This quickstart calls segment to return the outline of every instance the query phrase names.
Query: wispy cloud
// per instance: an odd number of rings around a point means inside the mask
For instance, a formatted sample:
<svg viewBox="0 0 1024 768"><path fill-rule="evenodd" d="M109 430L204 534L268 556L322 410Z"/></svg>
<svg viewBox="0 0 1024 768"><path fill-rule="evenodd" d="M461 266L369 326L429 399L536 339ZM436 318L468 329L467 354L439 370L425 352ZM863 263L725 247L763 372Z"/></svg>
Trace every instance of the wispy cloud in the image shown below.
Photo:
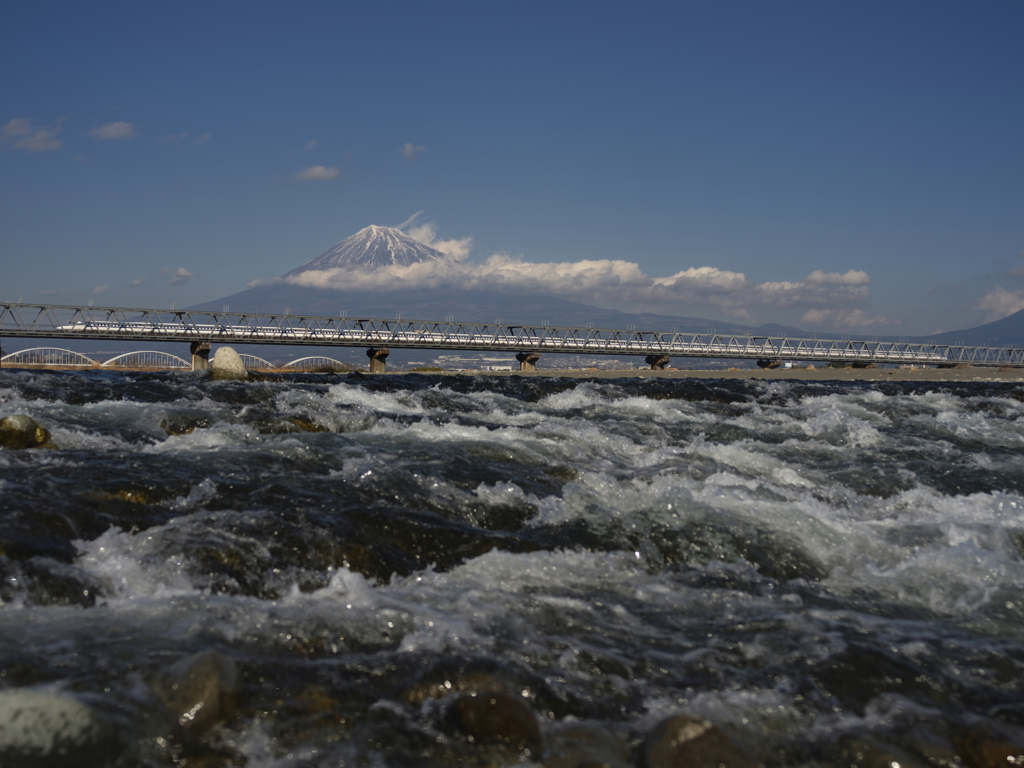
<svg viewBox="0 0 1024 768"><path fill-rule="evenodd" d="M481 263L463 261L471 239L437 242L429 225L411 228L430 246L447 245L450 258L440 262L425 262L407 266L390 266L371 272L356 273L342 270L309 271L287 278L285 282L312 287L353 290L444 289L537 293L596 303L627 304L653 311L678 312L679 307L712 307L736 319L750 321L754 311L772 309L817 309L818 313L804 312L808 324L826 324L832 327L863 327L892 323L882 318L871 318L855 307L870 297L866 284L816 280L811 274L804 280L754 283L743 274L711 267L693 267L666 278L646 276L636 263L622 260L587 260L559 263L533 263L498 253Z"/></svg>
<svg viewBox="0 0 1024 768"><path fill-rule="evenodd" d="M311 151L315 149L320 146L320 141L314 138L310 138L306 143L304 147L305 151Z"/></svg>
<svg viewBox="0 0 1024 768"><path fill-rule="evenodd" d="M406 160L413 160L417 155L425 150L425 146L418 146L411 143L407 142L400 149L401 154L405 157Z"/></svg>
<svg viewBox="0 0 1024 768"><path fill-rule="evenodd" d="M1024 264L1019 264L1021 265L1008 269L1008 275L1012 277L1019 278L1024 278ZM1024 259L1024 252L1018 253L1018 257Z"/></svg>
<svg viewBox="0 0 1024 768"><path fill-rule="evenodd" d="M161 279L169 280L173 285L180 285L188 283L190 279L197 276L184 268L179 268L175 270L171 268L166 268L161 271ZM141 281L135 281L138 283L141 285Z"/></svg>
<svg viewBox="0 0 1024 768"><path fill-rule="evenodd" d="M903 321L878 315L869 315L860 309L810 309L796 322L799 326L804 327L837 329L841 330L850 329L866 329L901 325Z"/></svg>
<svg viewBox="0 0 1024 768"><path fill-rule="evenodd" d="M315 165L296 174L293 178L294 181L323 181L335 179L339 176L339 170L335 167L330 168L320 165Z"/></svg>
<svg viewBox="0 0 1024 768"><path fill-rule="evenodd" d="M991 322L1001 319L1024 309L1024 290L1009 291L1001 287L997 287L980 299L973 308L987 312L984 322Z"/></svg>
<svg viewBox="0 0 1024 768"><path fill-rule="evenodd" d="M168 143L173 144L176 148L180 149L181 142L188 138L189 133L176 134L169 134L161 137L157 140L162 143Z"/></svg>
<svg viewBox="0 0 1024 768"><path fill-rule="evenodd" d="M199 145L204 144L211 140L211 134L207 133L203 133L198 136L193 140L192 144Z"/></svg>
<svg viewBox="0 0 1024 768"><path fill-rule="evenodd" d="M58 291L51 289L40 289L36 293L41 296L48 297L56 295Z"/></svg>
<svg viewBox="0 0 1024 768"><path fill-rule="evenodd" d="M413 239L444 254L457 261L462 261L467 258L472 248L473 240L472 236L459 239L439 240L436 233L436 226L432 223L415 224L416 220L424 213L419 211L397 227Z"/></svg>
<svg viewBox="0 0 1024 768"><path fill-rule="evenodd" d="M107 292L108 288L105 286L95 286L90 293L90 295L96 297L101 295Z"/></svg>
<svg viewBox="0 0 1024 768"><path fill-rule="evenodd" d="M422 290L475 290L556 296L601 305L678 315L683 306L688 314L707 308L744 322L763 322L765 313L789 315L789 322L798 322L810 329L853 330L900 325L902 320L871 314L863 307L870 298L871 277L866 271L851 269L841 273L815 269L800 280L753 282L743 273L710 266L691 267L666 277L647 276L636 262L624 260L600 259L569 262L536 263L498 252L481 262L466 259L473 244L473 237L439 240L434 223L418 223L423 212L418 212L396 227L420 242L445 253L446 259L403 266L388 266L367 272L336 269L303 272L286 278L250 281L249 287L283 283L324 289L369 291Z"/></svg>
<svg viewBox="0 0 1024 768"><path fill-rule="evenodd" d="M140 287L144 285L145 281L141 278L137 278L127 285L127 287L132 288Z"/></svg>
<svg viewBox="0 0 1024 768"><path fill-rule="evenodd" d="M59 122L53 125L45 127L33 126L30 119L18 118L11 120L0 129L0 142L8 144L14 148L25 152L32 153L57 150L63 146L63 142L55 137L61 129Z"/></svg>
<svg viewBox="0 0 1024 768"><path fill-rule="evenodd" d="M133 123L118 121L96 126L90 131L88 135L96 139L103 140L112 140L131 139L137 136Z"/></svg>

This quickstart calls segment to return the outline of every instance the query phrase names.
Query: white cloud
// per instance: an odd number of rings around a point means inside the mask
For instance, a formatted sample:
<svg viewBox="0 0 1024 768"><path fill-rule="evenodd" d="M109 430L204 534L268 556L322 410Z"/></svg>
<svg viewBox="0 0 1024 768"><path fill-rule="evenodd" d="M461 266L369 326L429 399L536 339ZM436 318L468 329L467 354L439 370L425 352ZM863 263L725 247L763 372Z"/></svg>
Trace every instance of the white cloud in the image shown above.
<svg viewBox="0 0 1024 768"><path fill-rule="evenodd" d="M161 279L169 280L174 285L186 284L191 278L197 276L184 268L179 268L175 271L170 268L166 268L161 271ZM141 280L134 281L141 285ZM131 287L136 287L134 282Z"/></svg>
<svg viewBox="0 0 1024 768"><path fill-rule="evenodd" d="M320 141L314 138L310 138L306 143L304 147L305 151L311 151L315 149L320 146Z"/></svg>
<svg viewBox="0 0 1024 768"><path fill-rule="evenodd" d="M99 296L107 292L108 288L105 286L96 286L90 293L91 296Z"/></svg>
<svg viewBox="0 0 1024 768"><path fill-rule="evenodd" d="M13 148L30 153L58 150L64 143L55 137L61 129L60 123L47 127L32 126L31 120L20 118L11 120L0 129L0 142L10 144Z"/></svg>
<svg viewBox="0 0 1024 768"><path fill-rule="evenodd" d="M316 165L306 169L296 174L292 179L296 181L312 181L331 180L338 177L339 171L337 167L328 168L320 165Z"/></svg>
<svg viewBox="0 0 1024 768"><path fill-rule="evenodd" d="M1008 271L1009 276L1020 278L1024 278L1024 265L1022 265L1017 267L1013 268Z"/></svg>
<svg viewBox="0 0 1024 768"><path fill-rule="evenodd" d="M692 315L710 308L738 320L760 322L753 317L788 310L792 318L802 311L801 323L834 328L866 328L900 324L901 320L869 315L858 307L870 298L870 276L865 271L851 270L841 274L815 270L801 280L754 283L745 274L708 266L691 267L667 277L649 277L634 261L601 259L556 263L534 263L504 254L495 254L482 262L466 260L474 241L471 237L439 241L434 223L418 223L419 211L396 227L421 243L446 253L447 259L359 272L337 269L310 271L268 281L252 280L248 287L284 282L309 287L342 290L385 291L405 289L438 290L479 290L550 295L596 304L649 312Z"/></svg>
<svg viewBox="0 0 1024 768"><path fill-rule="evenodd" d="M889 326L900 325L902 321L880 316L872 316L865 313L860 309L810 309L796 323L802 327L837 329L841 330L850 329L862 329Z"/></svg>
<svg viewBox="0 0 1024 768"><path fill-rule="evenodd" d="M826 273L821 270L816 270L805 278L805 283L814 284L865 285L870 283L871 281L867 273L863 271L850 270L843 274L837 273Z"/></svg>
<svg viewBox="0 0 1024 768"><path fill-rule="evenodd" d="M198 136L194 139L192 143L196 145L200 145L206 143L211 140L212 136L208 133L205 133Z"/></svg>
<svg viewBox="0 0 1024 768"><path fill-rule="evenodd" d="M134 138L137 134L132 123L118 121L96 126L90 131L88 135L96 139L103 140L110 140L129 139Z"/></svg>
<svg viewBox="0 0 1024 768"><path fill-rule="evenodd" d="M143 278L137 278L127 285L129 288L133 288L140 287L145 284Z"/></svg>
<svg viewBox="0 0 1024 768"><path fill-rule="evenodd" d="M979 300L974 309L987 312L984 322L991 322L1001 319L1024 309L1024 290L1010 291L998 286Z"/></svg>
<svg viewBox="0 0 1024 768"><path fill-rule="evenodd" d="M467 258L474 242L472 236L459 239L437 240L435 227L431 222L420 225L410 226L406 231L407 235L413 239L444 254L457 261L462 261Z"/></svg>
<svg viewBox="0 0 1024 768"><path fill-rule="evenodd" d="M750 320L754 310L818 306L822 312L835 312L829 322L860 326L883 324L883 320L850 313L838 315L839 308L849 308L869 297L867 286L816 282L806 279L792 282L752 283L741 273L710 267L691 268L663 278L649 277L633 262L621 260L585 260L561 263L533 263L497 253L481 264L464 261L472 240L437 241L431 225L410 226L409 233L432 247L445 246L452 257L441 262L427 262L406 266L389 266L370 272L354 273L337 269L306 272L287 278L286 282L312 287L366 290L394 290L400 288L486 290L547 294L594 303L637 306L653 311L690 314L695 307L713 307L737 319ZM826 315L805 315L810 319Z"/></svg>
<svg viewBox="0 0 1024 768"><path fill-rule="evenodd" d="M406 160L413 160L417 155L425 150L425 146L419 146L406 142L400 149L400 151Z"/></svg>

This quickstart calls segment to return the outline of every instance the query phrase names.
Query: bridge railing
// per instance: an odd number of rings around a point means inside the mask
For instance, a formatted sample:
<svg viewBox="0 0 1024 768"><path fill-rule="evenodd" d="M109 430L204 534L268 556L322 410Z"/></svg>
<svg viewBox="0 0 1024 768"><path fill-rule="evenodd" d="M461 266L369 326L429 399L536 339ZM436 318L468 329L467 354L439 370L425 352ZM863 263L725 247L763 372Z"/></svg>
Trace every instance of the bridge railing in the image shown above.
<svg viewBox="0 0 1024 768"><path fill-rule="evenodd" d="M0 304L0 336L238 343L401 348L470 351L496 351L609 355L661 355L672 357L740 358L818 362L952 365L959 364L1024 366L1024 349L933 344L929 343L806 338L749 334L736 335L484 323L337 317L303 315L16 304Z"/></svg>

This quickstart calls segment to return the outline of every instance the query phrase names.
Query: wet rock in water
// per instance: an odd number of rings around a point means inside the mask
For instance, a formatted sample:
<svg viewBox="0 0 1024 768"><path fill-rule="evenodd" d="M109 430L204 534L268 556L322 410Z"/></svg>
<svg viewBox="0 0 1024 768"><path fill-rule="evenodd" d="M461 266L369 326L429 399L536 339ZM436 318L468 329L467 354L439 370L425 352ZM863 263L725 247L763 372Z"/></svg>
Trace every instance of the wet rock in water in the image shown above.
<svg viewBox="0 0 1024 768"><path fill-rule="evenodd" d="M214 651L203 651L182 659L170 667L154 686L157 694L182 726L193 733L200 733L225 720L235 711L238 699L238 675L236 667L232 660Z"/></svg>
<svg viewBox="0 0 1024 768"><path fill-rule="evenodd" d="M996 768L1024 764L1024 743L1008 741L996 736L978 731L972 731L954 740L955 746L969 768Z"/></svg>
<svg viewBox="0 0 1024 768"><path fill-rule="evenodd" d="M216 352L211 365L212 369L211 380L249 380L249 374L239 354L232 347L219 347Z"/></svg>
<svg viewBox="0 0 1024 768"><path fill-rule="evenodd" d="M103 768L113 765L124 750L112 725L87 705L69 696L14 689L0 692L0 764L6 768L57 768L73 765L77 768Z"/></svg>
<svg viewBox="0 0 1024 768"><path fill-rule="evenodd" d="M760 764L737 750L725 735L709 721L686 715L677 715L662 721L648 735L643 748L644 765L648 768L728 768L758 768Z"/></svg>
<svg viewBox="0 0 1024 768"><path fill-rule="evenodd" d="M174 436L192 433L195 429L202 428L209 428L215 423L214 419L208 416L199 414L177 413L171 413L161 420L160 426L169 436Z"/></svg>
<svg viewBox="0 0 1024 768"><path fill-rule="evenodd" d="M906 733L901 742L923 757L930 765L939 768L957 768L963 765L963 761L956 752L951 740L945 730L940 730L940 726L933 727L922 723L914 726Z"/></svg>
<svg viewBox="0 0 1024 768"><path fill-rule="evenodd" d="M896 765L906 768L930 768L930 764L925 758L914 755L893 745L882 743L868 737L847 736L840 739L838 745L839 750L837 764L854 768L891 768Z"/></svg>
<svg viewBox="0 0 1024 768"><path fill-rule="evenodd" d="M628 748L620 738L606 729L595 725L577 723L560 729L548 735L544 761L544 768L631 768Z"/></svg>
<svg viewBox="0 0 1024 768"><path fill-rule="evenodd" d="M540 732L537 720L529 705L521 698L502 692L479 692L459 695L452 709L452 715L457 726L474 741L495 742L518 749L536 751L540 743Z"/></svg>
<svg viewBox="0 0 1024 768"><path fill-rule="evenodd" d="M0 420L0 447L11 449L44 448L57 448L54 444L50 442L50 435L47 429L27 415L19 414L6 417Z"/></svg>
<svg viewBox="0 0 1024 768"><path fill-rule="evenodd" d="M304 432L326 432L331 431L326 427L319 424L306 417L296 416L287 420Z"/></svg>
<svg viewBox="0 0 1024 768"><path fill-rule="evenodd" d="M432 680L422 680L414 686L406 691L403 697L410 704L419 705L428 699L439 699L452 694L491 692L504 692L505 687L498 678L488 672L470 672L457 675L443 675L439 677L435 675Z"/></svg>

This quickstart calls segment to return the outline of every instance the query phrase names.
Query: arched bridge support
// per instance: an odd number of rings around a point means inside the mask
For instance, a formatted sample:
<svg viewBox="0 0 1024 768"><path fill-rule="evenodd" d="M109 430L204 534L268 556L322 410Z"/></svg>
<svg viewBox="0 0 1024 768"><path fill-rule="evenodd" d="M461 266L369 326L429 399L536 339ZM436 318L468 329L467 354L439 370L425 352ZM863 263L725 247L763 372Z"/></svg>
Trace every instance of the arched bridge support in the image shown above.
<svg viewBox="0 0 1024 768"><path fill-rule="evenodd" d="M520 371L536 371L536 364L540 356L537 352L521 352L516 355L517 362L518 360L520 364Z"/></svg>
<svg viewBox="0 0 1024 768"><path fill-rule="evenodd" d="M370 373L384 373L386 370L386 359L390 352L388 348L369 348L366 353L370 361Z"/></svg>
<svg viewBox="0 0 1024 768"><path fill-rule="evenodd" d="M200 370L205 370L210 368L210 359L211 343L208 341L196 341L191 343L190 347L192 368L193 371Z"/></svg>
<svg viewBox="0 0 1024 768"><path fill-rule="evenodd" d="M655 355L649 355L645 357L645 362L650 365L651 370L664 370L666 366L670 361L670 357L663 355L653 354Z"/></svg>

